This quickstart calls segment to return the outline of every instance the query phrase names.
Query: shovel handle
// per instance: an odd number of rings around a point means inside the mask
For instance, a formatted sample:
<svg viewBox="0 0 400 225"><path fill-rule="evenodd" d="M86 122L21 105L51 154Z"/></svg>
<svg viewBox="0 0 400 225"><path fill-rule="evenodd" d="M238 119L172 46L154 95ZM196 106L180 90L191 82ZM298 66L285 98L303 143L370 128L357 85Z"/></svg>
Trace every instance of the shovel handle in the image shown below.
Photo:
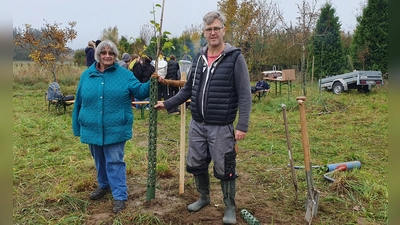
<svg viewBox="0 0 400 225"><path fill-rule="evenodd" d="M310 150L308 134L307 124L306 120L305 103L306 97L304 96L300 96L296 98L296 99L299 105L300 117L301 131L302 137L302 141L304 157L305 169L306 171L310 171L311 170L310 161L311 163Z"/></svg>

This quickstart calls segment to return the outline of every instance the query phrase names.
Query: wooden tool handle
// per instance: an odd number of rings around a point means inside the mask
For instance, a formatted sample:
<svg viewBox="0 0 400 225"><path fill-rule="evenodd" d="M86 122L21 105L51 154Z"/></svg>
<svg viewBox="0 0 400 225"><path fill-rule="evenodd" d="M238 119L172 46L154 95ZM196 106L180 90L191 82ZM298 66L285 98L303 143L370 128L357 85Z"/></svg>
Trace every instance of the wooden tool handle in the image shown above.
<svg viewBox="0 0 400 225"><path fill-rule="evenodd" d="M310 151L309 142L307 124L306 120L305 103L306 97L304 96L300 96L296 98L296 99L299 105L300 117L301 131L302 137L302 141L304 156L305 169L306 171L310 171L310 161L311 163Z"/></svg>
<svg viewBox="0 0 400 225"><path fill-rule="evenodd" d="M291 145L289 141L290 137L289 136L289 132L287 119L286 110L286 106L285 104L281 104L283 115L284 124L286 137L287 141L287 146L288 150L291 150Z"/></svg>

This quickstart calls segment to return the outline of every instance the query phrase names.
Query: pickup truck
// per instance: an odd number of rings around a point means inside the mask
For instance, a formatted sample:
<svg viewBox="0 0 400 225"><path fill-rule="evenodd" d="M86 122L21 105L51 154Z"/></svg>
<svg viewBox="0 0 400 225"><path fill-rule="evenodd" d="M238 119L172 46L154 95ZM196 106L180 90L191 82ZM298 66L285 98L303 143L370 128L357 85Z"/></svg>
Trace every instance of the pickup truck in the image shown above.
<svg viewBox="0 0 400 225"><path fill-rule="evenodd" d="M338 75L330 76L319 80L319 85L320 89L325 90L323 89L332 90L335 94L339 94L350 89L357 89L358 91L369 92L373 86L378 85L383 85L382 75L381 71L354 71L352 72L346 73Z"/></svg>

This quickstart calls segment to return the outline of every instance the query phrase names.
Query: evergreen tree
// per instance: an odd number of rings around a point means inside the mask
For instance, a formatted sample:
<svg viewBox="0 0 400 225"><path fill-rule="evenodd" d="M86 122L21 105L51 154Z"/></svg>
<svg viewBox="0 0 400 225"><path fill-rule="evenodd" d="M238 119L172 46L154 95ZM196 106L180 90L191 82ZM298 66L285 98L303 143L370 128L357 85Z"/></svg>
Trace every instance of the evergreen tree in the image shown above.
<svg viewBox="0 0 400 225"><path fill-rule="evenodd" d="M132 54L132 51L130 47L130 43L129 43L127 38L123 36L122 35L119 41L118 48L118 49L120 53L120 56L117 57L122 57L122 54L125 53Z"/></svg>
<svg viewBox="0 0 400 225"><path fill-rule="evenodd" d="M351 56L356 70L379 70L386 74L388 70L388 0L368 0L367 5L363 10L362 15L357 18L357 22L358 22L351 46Z"/></svg>
<svg viewBox="0 0 400 225"><path fill-rule="evenodd" d="M314 75L316 79L324 77L328 75L333 75L340 74L344 72L344 66L348 64L346 64L346 58L343 51L342 42L340 31L341 24L340 24L338 16L336 16L336 10L332 7L331 3L325 3L321 9L321 13L317 22L315 30L312 39L310 47L309 62L312 62L312 58L314 55ZM308 70L310 74L312 70Z"/></svg>

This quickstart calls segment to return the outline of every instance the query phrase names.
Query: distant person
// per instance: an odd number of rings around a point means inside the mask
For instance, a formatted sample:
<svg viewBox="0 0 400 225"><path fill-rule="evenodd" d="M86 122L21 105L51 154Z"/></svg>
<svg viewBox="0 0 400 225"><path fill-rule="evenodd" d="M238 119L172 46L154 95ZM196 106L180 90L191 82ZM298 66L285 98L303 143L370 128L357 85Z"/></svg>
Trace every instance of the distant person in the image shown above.
<svg viewBox="0 0 400 225"><path fill-rule="evenodd" d="M141 82L142 82L143 78L143 70L140 58L141 57L137 54L132 54L131 57L132 59L130 63L129 64L128 69L132 71L135 77ZM134 107L138 109L141 106L138 104L137 103ZM139 101L141 100L135 97L134 97L133 101Z"/></svg>
<svg viewBox="0 0 400 225"><path fill-rule="evenodd" d="M101 40L96 40L95 45L96 48L101 42Z"/></svg>
<svg viewBox="0 0 400 225"><path fill-rule="evenodd" d="M89 40L88 45L85 49L86 57L86 66L89 67L95 62L95 56L94 58L95 48L95 43L94 41L90 41Z"/></svg>
<svg viewBox="0 0 400 225"><path fill-rule="evenodd" d="M131 60L131 58L130 54L126 53L123 53L122 56L121 60L118 61L118 64L123 67L127 69L128 69L128 66Z"/></svg>
<svg viewBox="0 0 400 225"><path fill-rule="evenodd" d="M220 180L225 208L223 219L223 224L236 224L236 205L235 201L236 191L236 156L235 145L238 140L244 139L248 130L252 99L250 87L250 78L245 59L240 49L224 42L226 17L221 13L213 11L206 14L203 18L203 34L207 41L207 45L199 50L193 60L190 73L184 87L173 97L163 102L157 103L154 108L171 110L191 98L190 109L192 117L188 134L189 139L186 163L186 171L194 175L197 190L200 194L199 200L187 206L188 211L196 212L210 204L210 190L209 165L212 160L214 177ZM233 125L236 120L236 126Z"/></svg>
<svg viewBox="0 0 400 225"><path fill-rule="evenodd" d="M166 63L168 63L167 68L167 74L164 79L176 80L180 80L180 68L175 55L170 55L170 60ZM164 94L163 92L164 100L166 100L172 97L178 93L179 89L179 87L172 86L168 85L166 85L164 89ZM178 107L176 107L168 111L169 114L178 114L180 113Z"/></svg>
<svg viewBox="0 0 400 225"><path fill-rule="evenodd" d="M160 52L158 60L158 70L157 72L160 77L165 78L167 74L168 62L165 60L162 52ZM158 100L162 100L164 98L165 100L165 95L167 87L166 85L159 83L158 88Z"/></svg>
<svg viewBox="0 0 400 225"><path fill-rule="evenodd" d="M155 67L150 63L153 61L152 57L148 56L145 56L143 60L142 69L143 67L143 77L142 82L148 82L146 81L150 80L151 75L155 72Z"/></svg>
<svg viewBox="0 0 400 225"><path fill-rule="evenodd" d="M143 78L143 70L140 58L141 57L137 54L132 54L131 57L132 59L130 63L129 64L128 69L131 70L137 79L142 82Z"/></svg>
<svg viewBox="0 0 400 225"><path fill-rule="evenodd" d="M98 188L90 194L90 200L98 200L111 191L114 200L113 209L113 213L118 213L125 209L125 203L128 198L126 179L126 164L124 161L124 150L126 141L132 139L132 127L134 119L131 104L131 98L133 95L141 98L148 98L150 90L150 82L142 83L133 76L132 72L120 66L117 62L118 49L112 41L104 40L96 47L95 56L96 62L82 73L76 92L76 97L72 117L72 126L74 135L79 136L82 143L88 144L91 154L94 159L97 175Z"/></svg>
<svg viewBox="0 0 400 225"><path fill-rule="evenodd" d="M142 82L147 82L150 80L151 76L155 71L155 67L150 63L153 61L152 57L148 56L145 56L143 60L142 69L143 75ZM139 101L148 101L149 99L150 98L146 98L142 99L139 99ZM149 109L149 105L146 105L142 107L144 107L148 110Z"/></svg>

